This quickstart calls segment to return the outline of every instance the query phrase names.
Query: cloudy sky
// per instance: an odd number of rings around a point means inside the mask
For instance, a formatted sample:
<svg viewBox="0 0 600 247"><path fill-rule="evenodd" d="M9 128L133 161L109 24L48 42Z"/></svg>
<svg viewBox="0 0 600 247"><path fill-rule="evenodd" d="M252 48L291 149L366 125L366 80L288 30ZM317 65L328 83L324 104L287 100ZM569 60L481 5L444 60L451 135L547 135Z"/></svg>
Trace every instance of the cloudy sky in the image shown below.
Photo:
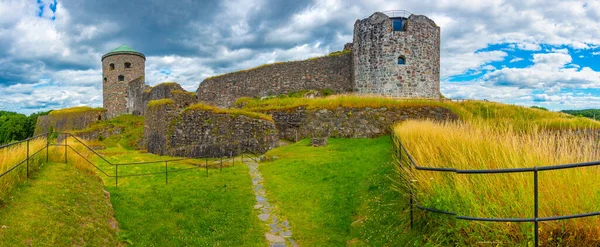
<svg viewBox="0 0 600 247"><path fill-rule="evenodd" d="M529 0L504 1L444 0L440 1L356 0L316 0L308 1L258 0L176 1L154 0L142 1L126 0L0 0L0 109L25 113L79 105L102 106L100 56L122 44L126 44L146 55L146 80L151 86L166 81L176 81L192 92L205 77L279 61L296 60L322 55L342 49L345 43L351 42L354 22L378 11L401 9L431 17L441 28L441 86L443 95L450 98L485 99L530 106L537 105L553 109L600 108L600 0L579 1Z"/></svg>

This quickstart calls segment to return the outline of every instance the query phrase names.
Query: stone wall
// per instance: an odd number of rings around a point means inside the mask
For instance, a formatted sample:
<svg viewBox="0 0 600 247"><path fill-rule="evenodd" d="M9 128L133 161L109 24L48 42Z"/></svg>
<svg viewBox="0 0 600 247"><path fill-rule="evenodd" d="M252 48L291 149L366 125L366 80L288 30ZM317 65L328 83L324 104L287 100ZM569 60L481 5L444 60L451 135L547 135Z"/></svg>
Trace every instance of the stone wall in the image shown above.
<svg viewBox="0 0 600 247"><path fill-rule="evenodd" d="M155 106L148 109L144 126L144 138L147 142L148 152L156 154L189 157L220 157L239 154L245 151L256 153L263 153L277 146L279 140L277 131L273 122L262 119L254 118L243 115L216 113L210 110L193 110L187 109L180 112L173 103Z"/></svg>
<svg viewBox="0 0 600 247"><path fill-rule="evenodd" d="M130 87L130 82L142 78L145 74L145 58L139 55L131 54L116 54L105 57L102 61L103 81L103 106L107 111L107 118L109 119L122 114L133 113L133 111L143 109L143 107L138 107L133 103L138 101L132 97L143 94L144 87L137 87L138 83L133 84L134 87ZM125 63L131 63L131 68L125 68ZM123 80L119 82L119 76L124 76ZM110 64L114 64L114 69L111 69Z"/></svg>
<svg viewBox="0 0 600 247"><path fill-rule="evenodd" d="M158 105L146 108L146 114L145 118L143 138L140 145L147 147L148 152L160 155L168 154L167 140L169 139L169 130L170 126L179 112L174 104L170 103Z"/></svg>
<svg viewBox="0 0 600 247"><path fill-rule="evenodd" d="M163 83L144 91L143 97L143 101L144 109L148 102L153 100L166 99L173 99L174 102L177 108L182 109L186 107L194 104L198 102L194 93L188 92L182 88L179 84L173 82L171 83Z"/></svg>
<svg viewBox="0 0 600 247"><path fill-rule="evenodd" d="M387 15L378 12L367 18L356 22L354 28L353 52L354 78L354 91L363 94L372 94L399 97L440 98L440 28L430 19L421 15L411 15L408 19L404 31L392 31L392 21ZM398 64L398 57L404 57L405 65Z"/></svg>
<svg viewBox="0 0 600 247"><path fill-rule="evenodd" d="M43 116L38 118L42 122L47 121L47 123L36 125L35 133L45 133L51 129L55 132L71 131L76 130L81 130L87 128L91 124L101 120L105 119L105 109L96 109L90 108L86 110L74 110L68 109L52 111L47 117L47 120L44 120Z"/></svg>
<svg viewBox="0 0 600 247"><path fill-rule="evenodd" d="M126 113L138 116L143 114L145 107L144 101L143 94L145 87L145 81L143 76L129 82L128 84L126 98L126 108L127 112Z"/></svg>
<svg viewBox="0 0 600 247"><path fill-rule="evenodd" d="M37 135L42 134L48 132L50 128L50 123L49 118L46 114L45 116L38 116L36 123L35 129L34 131L34 135Z"/></svg>
<svg viewBox="0 0 600 247"><path fill-rule="evenodd" d="M237 98L242 97L261 97L305 90L317 90L330 89L336 93L341 93L353 91L352 53L346 53L340 55L315 58L307 60L272 64L263 66L245 71L241 71L205 79L199 86L196 94L198 99L204 102L222 107L230 107Z"/></svg>
<svg viewBox="0 0 600 247"><path fill-rule="evenodd" d="M409 119L457 120L458 116L446 108L430 106L414 106L416 107L394 108L388 108L384 107L380 108L352 108L338 107L334 109L314 109L308 110L302 107L291 110L270 111L279 131L280 138L288 140L297 141L304 138L328 136L332 137L353 138L373 138L391 133L391 128L395 123Z"/></svg>

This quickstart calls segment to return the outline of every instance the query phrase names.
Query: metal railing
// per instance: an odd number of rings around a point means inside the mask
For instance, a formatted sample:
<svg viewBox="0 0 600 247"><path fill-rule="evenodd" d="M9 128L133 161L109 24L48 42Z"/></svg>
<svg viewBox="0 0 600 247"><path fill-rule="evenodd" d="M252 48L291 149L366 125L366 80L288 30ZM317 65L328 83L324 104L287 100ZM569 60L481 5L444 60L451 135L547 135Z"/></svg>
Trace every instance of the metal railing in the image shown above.
<svg viewBox="0 0 600 247"><path fill-rule="evenodd" d="M409 17L413 14L405 10L389 10L380 12L386 15L391 18L398 17L408 18Z"/></svg>
<svg viewBox="0 0 600 247"><path fill-rule="evenodd" d="M460 220L495 222L513 222L517 223L524 222L530 222L534 223L534 246L539 246L539 222L552 221L580 218L600 215L600 211L580 214L545 217L539 217L539 194L538 173L542 171L547 171L585 167L600 166L600 161L587 162L568 164L535 167L517 168L491 169L462 169L448 168L426 167L417 165L413 158L401 141L396 135L392 135L394 139L394 143L398 143L399 147L396 147L396 155L399 161L405 160L410 167L411 171L414 169L424 171L443 172L447 172L459 174L495 174L518 173L529 172L533 173L533 197L534 203L532 211L534 217L530 218L497 218L477 217L460 215L455 212L423 206L417 203L415 192L411 181L407 181L409 190L410 222L410 226L412 229L414 220L413 213L415 207L426 212L437 213L452 216Z"/></svg>
<svg viewBox="0 0 600 247"><path fill-rule="evenodd" d="M119 182L119 178L130 177L149 176L163 174L165 175L165 183L168 184L169 177L169 173L195 169L206 169L206 176L209 176L209 168L218 168L221 172L222 170L224 162L230 162L234 167L236 158L231 151L229 156L219 157L217 162L211 161L212 165L209 165L209 158L204 156L204 166L200 166L196 164L189 163L192 167L177 169L169 169L169 163L172 163L184 161L198 160L201 158L181 158L162 160L138 162L118 163L114 163L110 161L90 147L74 135L69 133L57 133L60 135L64 135L63 138L64 144L54 144L54 146L65 146L65 163L68 163L68 151L69 149L74 152L85 161L91 165L107 177L111 178L115 178L115 187L118 187ZM72 138L95 156L99 157L101 160L114 167L114 175L111 175L106 172L68 144L68 137ZM119 167L137 165L148 165L151 164L164 164L164 171L158 172L151 172L119 175ZM254 153L247 149L241 152L241 144L238 148L241 153L241 162L246 157L258 162L259 155Z"/></svg>
<svg viewBox="0 0 600 247"><path fill-rule="evenodd" d="M8 174L17 168L26 163L26 179L28 179L30 175L30 159L45 149L47 150L48 146L48 133L43 133L45 134L40 134L23 140L7 144L0 146L0 150L21 144L26 143L26 158L14 165L8 168L7 170L0 173L0 178L1 178ZM42 148L38 150L31 153L30 146L30 142L37 139L42 137L46 137L46 145ZM46 157L46 162L48 159L48 151Z"/></svg>
<svg viewBox="0 0 600 247"><path fill-rule="evenodd" d="M121 163L114 163L110 161L75 136L69 133L55 133L59 136L62 136L62 143L50 143L49 133L44 133L24 140L0 146L0 150L25 143L26 145L26 156L23 160L8 168L4 171L0 172L0 179L9 174L15 171L24 164L26 165L26 181L30 176L30 159L46 149L46 153L45 162L49 163L49 147L64 147L65 161L67 165L69 161L69 150L81 158L87 163L92 166L103 175L109 178L115 178L115 187L118 187L119 178L145 176L164 174L167 185L169 178L169 173L195 169L206 169L206 176L209 176L209 168L217 168L222 171L224 164L230 163L233 166L235 166L236 158L231 151L229 156L219 157L215 160L209 161L209 157L204 157L204 163L202 167L198 162L194 163L187 162L191 167L176 169L169 169L169 164L180 162L195 160L199 160L199 158L180 158L152 161ZM150 164L164 164L164 171L158 172L150 172L130 174L119 174L119 167L138 165L148 165ZM70 137L85 149L100 159L114 168L114 175L110 174L97 165L76 149L68 141ZM30 142L45 136L46 144L42 149L30 152ZM241 144L238 149L241 154L242 163L245 157L253 160L259 163L259 155L246 149L241 153Z"/></svg>

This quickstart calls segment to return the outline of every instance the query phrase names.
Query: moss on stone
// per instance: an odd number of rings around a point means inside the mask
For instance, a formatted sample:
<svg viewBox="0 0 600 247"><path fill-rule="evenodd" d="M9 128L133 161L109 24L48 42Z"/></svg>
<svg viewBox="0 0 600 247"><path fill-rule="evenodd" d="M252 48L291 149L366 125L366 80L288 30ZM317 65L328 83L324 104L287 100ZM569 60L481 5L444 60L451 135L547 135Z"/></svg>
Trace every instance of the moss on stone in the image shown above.
<svg viewBox="0 0 600 247"><path fill-rule="evenodd" d="M228 114L236 116L240 115L252 118L265 120L267 121L274 122L271 116L265 114L254 112L238 109L224 109L209 105L203 103L199 103L190 106L184 109L183 112L184 113L192 111L208 111L212 112L216 114Z"/></svg>
<svg viewBox="0 0 600 247"><path fill-rule="evenodd" d="M158 99L160 100L155 100L149 101L147 105L149 109L150 108L153 108L164 105L173 105L175 104L173 100L171 99Z"/></svg>
<svg viewBox="0 0 600 247"><path fill-rule="evenodd" d="M161 86L168 86L179 85L178 83L174 82L163 82L153 87L154 88Z"/></svg>
<svg viewBox="0 0 600 247"><path fill-rule="evenodd" d="M78 113L91 112L106 112L106 110L102 108L95 108L84 106L80 106L82 107L76 107L68 108L57 110L55 110L49 113L49 115L53 116L57 116L61 115Z"/></svg>
<svg viewBox="0 0 600 247"><path fill-rule="evenodd" d="M171 93L174 94L184 94L192 97L196 97L196 94L193 92L189 92L182 90L172 90Z"/></svg>

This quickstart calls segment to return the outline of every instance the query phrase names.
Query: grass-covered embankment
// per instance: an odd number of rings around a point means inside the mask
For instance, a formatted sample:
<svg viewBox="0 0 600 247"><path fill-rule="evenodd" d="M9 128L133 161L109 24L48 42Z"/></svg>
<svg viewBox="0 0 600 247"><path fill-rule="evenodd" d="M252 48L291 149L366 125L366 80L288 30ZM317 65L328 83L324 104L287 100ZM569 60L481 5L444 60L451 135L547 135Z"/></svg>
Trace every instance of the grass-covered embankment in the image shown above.
<svg viewBox="0 0 600 247"><path fill-rule="evenodd" d="M122 240L136 246L266 246L263 233L266 231L252 208L255 203L247 168L240 163L232 167L230 162L226 162L222 172L214 167L210 168L208 178L204 168L168 173L168 185L164 173L148 176L119 178L119 187L115 187L115 179L103 176L106 188L111 194L111 199L120 227L119 235ZM129 150L118 145L99 152L107 157L113 163L121 163L154 161L174 158ZM119 167L119 175L127 175L158 172L165 172L165 166L163 162L151 164L124 166ZM204 160L195 160L191 161L170 162L167 167L170 171L189 168L195 165L204 165ZM114 167L95 157L94 162L111 175L115 174ZM216 166L218 161L209 159L209 165Z"/></svg>
<svg viewBox="0 0 600 247"><path fill-rule="evenodd" d="M410 121L397 125L393 130L419 165L430 167L445 167L461 169L491 169L543 166L599 160L600 156L597 134L587 135L594 132L568 131L573 122L563 126L563 132L547 127L545 121L538 121L527 116L528 112L503 112L493 108L489 116L497 116L461 123L436 123L428 121ZM533 218L533 173L471 175L411 170L405 162L400 168L404 183L409 182L417 193L416 201L424 206L455 212L464 216L507 218ZM422 235L412 240L444 245L476 245L488 242L524 245L531 244L533 236L533 223L489 223L461 221L449 216L418 211L417 225ZM540 217L560 216L600 211L600 195L597 190L600 186L597 167L540 172L539 193ZM599 217L545 222L540 223L540 241L542 245L557 246L595 246L599 244ZM562 121L562 114L535 112L550 115L546 119L555 123ZM505 122L501 115L517 119ZM597 125L597 121L585 123Z"/></svg>
<svg viewBox="0 0 600 247"><path fill-rule="evenodd" d="M109 199L104 193L101 180L91 173L61 163L50 163L33 176L26 185L18 186L4 204L0 204L0 245L5 246L120 246L117 236L117 224L112 216L113 214Z"/></svg>
<svg viewBox="0 0 600 247"><path fill-rule="evenodd" d="M265 178L265 186L270 203L279 207L279 213L289 220L293 233L293 238L302 246L397 246L402 244L402 230L399 226L400 215L396 213L402 210L403 204L397 201L401 200L399 193L392 189L395 170L392 160L392 144L389 136L376 139L330 139L327 147L310 147L307 140L275 149L267 153L268 157L279 156L272 162L261 163L259 169Z"/></svg>

